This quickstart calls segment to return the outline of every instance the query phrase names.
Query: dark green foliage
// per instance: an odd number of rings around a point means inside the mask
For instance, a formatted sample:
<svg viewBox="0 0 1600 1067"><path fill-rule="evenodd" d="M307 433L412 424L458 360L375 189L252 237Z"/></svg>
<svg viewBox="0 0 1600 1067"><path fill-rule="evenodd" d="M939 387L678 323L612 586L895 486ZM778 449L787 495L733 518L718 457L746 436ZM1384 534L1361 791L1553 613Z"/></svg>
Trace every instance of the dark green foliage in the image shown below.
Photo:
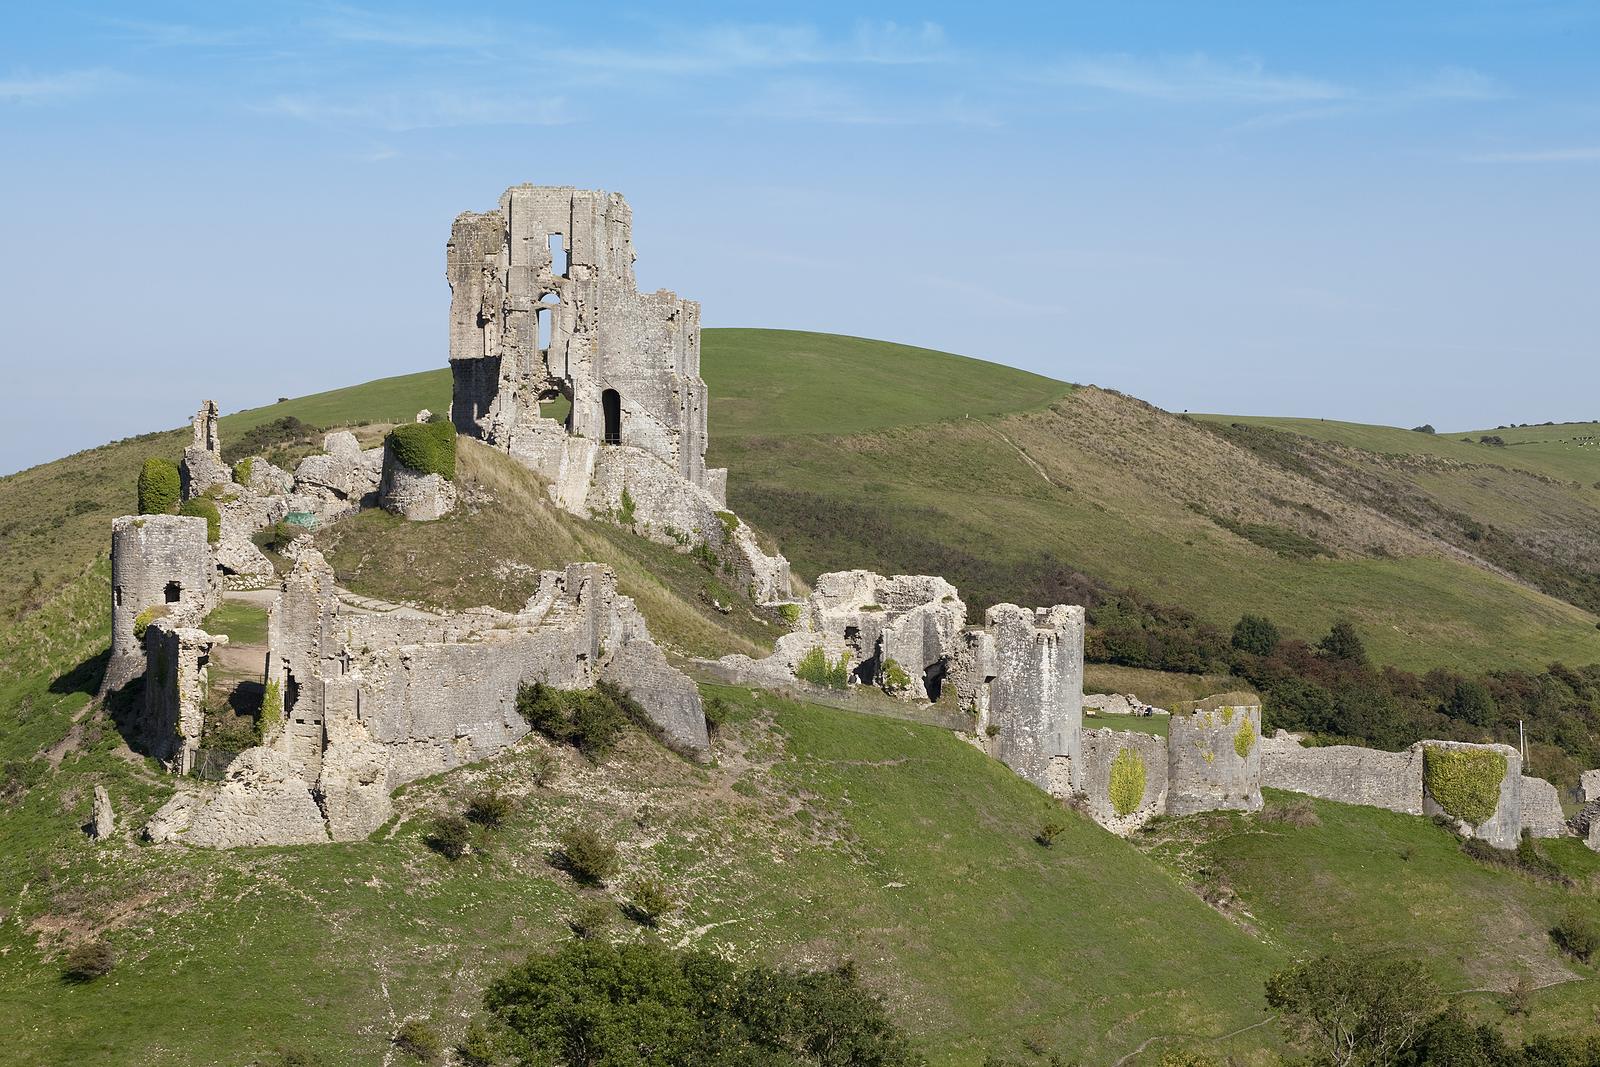
<svg viewBox="0 0 1600 1067"><path fill-rule="evenodd" d="M435 1029L427 1023L420 1020L410 1020L401 1025L394 1038L394 1044L397 1049L421 1062L431 1064L439 1061L444 1051L444 1043Z"/></svg>
<svg viewBox="0 0 1600 1067"><path fill-rule="evenodd" d="M1276 625L1266 617L1247 614L1242 616L1235 626L1231 638L1231 647L1254 655L1263 656L1270 655L1282 636Z"/></svg>
<svg viewBox="0 0 1600 1067"><path fill-rule="evenodd" d="M68 981L80 983L90 982L107 974L116 966L116 955L111 946L103 940L96 939L76 945L66 956L63 968L63 975Z"/></svg>
<svg viewBox="0 0 1600 1067"><path fill-rule="evenodd" d="M1570 908L1551 931L1551 936L1558 946L1580 961L1588 963L1600 947L1600 926L1575 906Z"/></svg>
<svg viewBox="0 0 1600 1067"><path fill-rule="evenodd" d="M1479 438L1479 443L1495 447L1505 447L1506 443L1502 437L1498 435L1481 435Z"/></svg>
<svg viewBox="0 0 1600 1067"><path fill-rule="evenodd" d="M438 474L449 480L454 480L456 467L456 434L453 425L446 421L422 423L408 423L398 426L387 435L386 443L396 461L408 468L423 474Z"/></svg>
<svg viewBox="0 0 1600 1067"><path fill-rule="evenodd" d="M1437 433L1436 429L1430 424L1425 423L1419 426L1413 427L1413 432L1424 433L1422 434L1433 435Z"/></svg>
<svg viewBox="0 0 1600 1067"><path fill-rule="evenodd" d="M478 1020L473 1020L469 1025L463 1040L457 1047L456 1051L462 1063L467 1067L488 1067L495 1062L496 1049L487 1029Z"/></svg>
<svg viewBox="0 0 1600 1067"><path fill-rule="evenodd" d="M220 538L220 514L216 502L208 497L197 497L183 503L178 510L178 514L190 517L200 517L205 519L207 527L207 539L210 544L217 544Z"/></svg>
<svg viewBox="0 0 1600 1067"><path fill-rule="evenodd" d="M703 710L709 733L715 734L727 723L730 712L729 705L721 697L713 696L703 702Z"/></svg>
<svg viewBox="0 0 1600 1067"><path fill-rule="evenodd" d="M139 514L169 514L176 508L181 496L181 477L177 465L166 459L153 457L146 460L139 474L137 486L138 510Z"/></svg>
<svg viewBox="0 0 1600 1067"><path fill-rule="evenodd" d="M553 741L573 744L591 760L600 761L614 748L637 706L615 687L603 682L590 690L559 690L539 682L523 684L518 691L517 708L533 729Z"/></svg>
<svg viewBox="0 0 1600 1067"><path fill-rule="evenodd" d="M1050 847L1054 841L1066 828L1063 824L1056 822L1046 822L1035 836L1035 841L1043 847Z"/></svg>
<svg viewBox="0 0 1600 1067"><path fill-rule="evenodd" d="M1230 647L1222 632L1184 609L1156 603L1134 593L1109 594L1087 610L1086 659L1136 667L1193 673L1219 673L1227 669Z"/></svg>
<svg viewBox="0 0 1600 1067"><path fill-rule="evenodd" d="M581 900L574 914L568 921L568 926L577 937L583 939L599 938L611 925L616 918L617 910L608 900L587 898Z"/></svg>
<svg viewBox="0 0 1600 1067"><path fill-rule="evenodd" d="M573 941L545 955L534 956L491 985L485 994L485 1008L504 1028L507 1049L522 1064L612 1064L715 1067L756 1064L832 1067L908 1067L922 1062L850 964L820 973L753 967L745 970L703 951L675 951L656 944L612 945L594 941Z"/></svg>
<svg viewBox="0 0 1600 1067"><path fill-rule="evenodd" d="M252 540L261 548L281 552L296 540L309 535L309 531L304 526L280 520L253 535Z"/></svg>
<svg viewBox="0 0 1600 1067"><path fill-rule="evenodd" d="M1215 524L1244 539L1287 558L1307 559L1322 555L1334 555L1329 549L1315 539L1288 528L1269 524L1245 523L1224 516L1206 513Z"/></svg>
<svg viewBox="0 0 1600 1067"><path fill-rule="evenodd" d="M514 810L512 800L495 792L479 792L469 800L466 810L466 819L490 829L500 829Z"/></svg>
<svg viewBox="0 0 1600 1067"><path fill-rule="evenodd" d="M225 462L233 463L254 455L266 456L276 447L303 442L313 439L321 430L292 416L284 416L277 419L257 425L223 443L222 457Z"/></svg>
<svg viewBox="0 0 1600 1067"><path fill-rule="evenodd" d="M1364 644L1352 625L1347 621L1341 621L1334 624L1330 631L1318 644L1319 650L1329 657L1356 664L1366 664L1368 659Z"/></svg>
<svg viewBox="0 0 1600 1067"><path fill-rule="evenodd" d="M1318 1062L1360 1067L1387 1067L1416 1043L1440 1010L1441 998L1433 979L1416 960L1378 955L1351 955L1300 961L1273 974L1266 983L1266 1000L1290 1036Z"/></svg>
<svg viewBox="0 0 1600 1067"><path fill-rule="evenodd" d="M455 861L465 854L471 842L472 835L471 828L467 821L459 816L441 816L434 821L425 838L425 842L429 848L450 860Z"/></svg>
<svg viewBox="0 0 1600 1067"><path fill-rule="evenodd" d="M558 847L554 857L557 864L580 882L592 885L602 885L615 871L618 859L616 846L597 831L585 826L573 825L562 830L558 836Z"/></svg>
<svg viewBox="0 0 1600 1067"><path fill-rule="evenodd" d="M630 917L641 924L653 928L658 924L660 917L675 908L675 900L665 885L653 878L639 876L630 883L628 893L628 909Z"/></svg>

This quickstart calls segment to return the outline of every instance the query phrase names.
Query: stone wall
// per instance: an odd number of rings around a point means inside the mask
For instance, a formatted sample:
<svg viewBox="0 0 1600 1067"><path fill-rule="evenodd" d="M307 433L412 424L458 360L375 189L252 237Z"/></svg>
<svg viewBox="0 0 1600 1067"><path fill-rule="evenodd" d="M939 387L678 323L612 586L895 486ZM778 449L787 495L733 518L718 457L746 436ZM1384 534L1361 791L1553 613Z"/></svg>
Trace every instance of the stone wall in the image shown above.
<svg viewBox="0 0 1600 1067"><path fill-rule="evenodd" d="M1520 784L1521 812L1520 826L1522 830L1537 838L1548 838L1564 836L1567 832L1566 817L1560 803L1559 792L1555 785L1543 779L1523 775Z"/></svg>
<svg viewBox="0 0 1600 1067"><path fill-rule="evenodd" d="M1029 610L1008 603L988 608L982 631L968 631L955 665L958 700L974 714L978 744L1030 782L1059 795L1077 791L1082 714L1084 608L1066 605Z"/></svg>
<svg viewBox="0 0 1600 1067"><path fill-rule="evenodd" d="M1278 737L1261 739L1261 785L1344 803L1370 806L1419 816L1423 813L1423 761L1420 746L1413 746L1398 753L1345 745L1304 748L1297 739L1281 733Z"/></svg>
<svg viewBox="0 0 1600 1067"><path fill-rule="evenodd" d="M112 649L102 690L115 691L143 673L146 663L145 647L135 633L141 614L164 615L178 625L195 625L216 606L220 597L220 585L204 518L169 515L121 516L113 521L111 551L112 573Z"/></svg>
<svg viewBox="0 0 1600 1067"><path fill-rule="evenodd" d="M143 643L147 661L142 706L135 730L140 743L135 747L163 762L172 773L187 774L193 769L195 754L199 747L209 691L209 669L212 650L229 642L227 636L210 634L198 628L177 625L170 619L157 619L148 626Z"/></svg>
<svg viewBox="0 0 1600 1067"><path fill-rule="evenodd" d="M217 404L211 400L205 400L192 420L192 441L185 449L180 466L182 488L184 499L193 499L215 486L225 486L231 482L231 471L221 460Z"/></svg>
<svg viewBox="0 0 1600 1067"><path fill-rule="evenodd" d="M1081 768L1079 791L1088 812L1099 824L1119 834L1130 833L1156 815L1167 811L1168 777L1168 752L1166 738L1130 730L1091 729L1083 731L1081 741ZM1130 784L1141 781L1142 787L1133 789ZM1114 776L1118 787L1113 789Z"/></svg>
<svg viewBox="0 0 1600 1067"><path fill-rule="evenodd" d="M1261 808L1262 761L1259 706L1223 706L1170 716L1169 730L1168 795L1167 809L1170 814L1181 815L1210 810L1236 810L1255 811Z"/></svg>

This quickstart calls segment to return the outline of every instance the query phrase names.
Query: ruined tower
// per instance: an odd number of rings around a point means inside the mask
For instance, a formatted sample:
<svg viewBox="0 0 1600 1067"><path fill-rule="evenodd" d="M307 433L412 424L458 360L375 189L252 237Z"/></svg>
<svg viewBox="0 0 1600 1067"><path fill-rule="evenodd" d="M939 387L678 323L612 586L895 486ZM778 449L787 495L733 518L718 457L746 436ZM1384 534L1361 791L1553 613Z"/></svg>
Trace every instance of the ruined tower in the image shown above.
<svg viewBox="0 0 1600 1067"><path fill-rule="evenodd" d="M699 370L699 305L665 290L640 295L634 277L630 209L621 195L573 188L523 185L506 190L496 211L462 214L455 220L447 252L447 274L451 286L450 359L453 377L452 417L458 432L494 443L539 469L551 469L567 434L601 444L622 444L650 452L692 485L705 486L707 392ZM540 410L562 399L570 401L570 412L559 422Z"/></svg>

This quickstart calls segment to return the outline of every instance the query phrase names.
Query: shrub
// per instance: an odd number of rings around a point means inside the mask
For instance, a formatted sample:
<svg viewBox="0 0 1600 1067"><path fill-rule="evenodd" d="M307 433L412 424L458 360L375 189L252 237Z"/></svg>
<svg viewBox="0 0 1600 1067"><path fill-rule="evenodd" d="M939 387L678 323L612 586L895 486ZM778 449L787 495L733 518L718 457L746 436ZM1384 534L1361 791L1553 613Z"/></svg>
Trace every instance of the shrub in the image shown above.
<svg viewBox="0 0 1600 1067"><path fill-rule="evenodd" d="M985 735L990 738L998 737L1000 731L1000 727L997 723L991 722L985 728Z"/></svg>
<svg viewBox="0 0 1600 1067"><path fill-rule="evenodd" d="M254 457L246 457L233 465L232 472L233 479L238 485L249 486L253 470Z"/></svg>
<svg viewBox="0 0 1600 1067"><path fill-rule="evenodd" d="M282 552L295 541L310 534L306 528L297 524L279 520L255 534L252 539L259 547L275 551Z"/></svg>
<svg viewBox="0 0 1600 1067"><path fill-rule="evenodd" d="M305 423L293 416L284 416L277 419L257 425L223 444L222 454L225 461L232 462L254 455L266 456L271 451L281 446L313 438L319 431L317 427Z"/></svg>
<svg viewBox="0 0 1600 1067"><path fill-rule="evenodd" d="M1558 946L1580 961L1588 963L1600 947L1600 925L1585 914L1574 903L1551 931L1551 936Z"/></svg>
<svg viewBox="0 0 1600 1067"><path fill-rule="evenodd" d="M133 634L136 640L143 641L149 626L156 619L165 616L168 612L167 607L163 604L148 607L138 613L134 619Z"/></svg>
<svg viewBox="0 0 1600 1067"><path fill-rule="evenodd" d="M778 606L777 611L780 618L786 625L793 627L799 622L801 615L801 605L794 603L785 603Z"/></svg>
<svg viewBox="0 0 1600 1067"><path fill-rule="evenodd" d="M145 461L139 475L137 484L138 510L139 514L166 514L172 512L177 505L181 496L181 478L177 464L162 458L152 457Z"/></svg>
<svg viewBox="0 0 1600 1067"><path fill-rule="evenodd" d="M490 829L499 829L510 816L513 810L513 805L510 799L495 792L481 792L470 798L466 811L466 819Z"/></svg>
<svg viewBox="0 0 1600 1067"><path fill-rule="evenodd" d="M718 696L713 696L704 701L703 706L704 716L710 733L715 734L730 720L731 709L727 702Z"/></svg>
<svg viewBox="0 0 1600 1067"><path fill-rule="evenodd" d="M1047 848L1052 847L1054 839L1067 829L1064 824L1052 821L1044 824L1034 838L1037 843Z"/></svg>
<svg viewBox="0 0 1600 1067"><path fill-rule="evenodd" d="M456 432L451 422L429 422L423 423L408 423L398 426L387 435L386 444L395 460L402 465L421 474L437 474L448 480L454 480L456 468Z"/></svg>
<svg viewBox="0 0 1600 1067"><path fill-rule="evenodd" d="M271 681L265 684L261 706L256 723L256 740L266 740L270 735L272 730L283 720L283 709L281 687L277 681Z"/></svg>
<svg viewBox="0 0 1600 1067"><path fill-rule="evenodd" d="M817 645L807 652L795 665L794 673L798 679L822 687L842 690L846 688L848 683L848 655L842 652L836 662L830 662L824 649Z"/></svg>
<svg viewBox="0 0 1600 1067"><path fill-rule="evenodd" d="M579 881L587 884L600 885L615 871L617 864L617 847L598 832L588 827L574 825L562 830L558 837L557 859L560 865Z"/></svg>
<svg viewBox="0 0 1600 1067"><path fill-rule="evenodd" d="M1117 815L1125 817L1131 814L1140 806L1145 791L1147 773L1143 757L1135 748L1126 747L1119 750L1110 767L1109 784L1109 796L1113 809Z"/></svg>
<svg viewBox="0 0 1600 1067"><path fill-rule="evenodd" d="M1503 754L1488 749L1455 749L1429 744L1424 747L1424 782L1427 792L1446 814L1476 827L1489 820L1498 808L1501 785L1507 771L1507 760Z"/></svg>
<svg viewBox="0 0 1600 1067"><path fill-rule="evenodd" d="M465 854L471 842L471 828L467 821L459 816L450 815L436 818L424 839L428 847L451 861L455 861Z"/></svg>
<svg viewBox="0 0 1600 1067"><path fill-rule="evenodd" d="M1319 642L1318 649L1330 658L1356 664L1364 664L1368 662L1367 655L1364 644L1352 625L1345 620L1334 624L1329 633Z"/></svg>
<svg viewBox="0 0 1600 1067"><path fill-rule="evenodd" d="M67 955L64 962L63 975L69 981L82 983L93 981L109 973L116 964L115 952L108 943L99 938L76 945Z"/></svg>
<svg viewBox="0 0 1600 1067"><path fill-rule="evenodd" d="M1283 637L1276 625L1265 617L1246 614L1239 619L1234 628L1231 639L1231 648L1259 656L1266 656L1271 654Z"/></svg>
<svg viewBox="0 0 1600 1067"><path fill-rule="evenodd" d="M614 686L602 683L592 690L560 690L537 682L521 685L516 705L533 730L558 743L571 743L592 760L601 760L613 749L637 706ZM635 713L644 720L642 709Z"/></svg>
<svg viewBox="0 0 1600 1067"><path fill-rule="evenodd" d="M672 910L675 905L674 898L666 887L656 879L645 877L638 877L629 885L629 899L630 915L643 925L653 928L658 925L661 916Z"/></svg>
<svg viewBox="0 0 1600 1067"><path fill-rule="evenodd" d="M220 538L220 515L217 505L213 499L206 497L198 497L183 503L178 510L178 514L190 517L199 517L205 519L207 530L207 539L210 544L217 544Z"/></svg>
<svg viewBox="0 0 1600 1067"><path fill-rule="evenodd" d="M889 689L902 690L909 688L911 679L907 672L894 659L890 658L885 660L884 669L884 679Z"/></svg>
<svg viewBox="0 0 1600 1067"><path fill-rule="evenodd" d="M818 973L753 966L745 970L710 953L693 949L675 950L655 943L616 945L594 940L573 940L525 962L491 984L484 994L484 1009L503 1026L505 1051L520 1062L579 1064L815 1064L821 1067L907 1067L922 1062L851 964Z"/></svg>
<svg viewBox="0 0 1600 1067"><path fill-rule="evenodd" d="M1417 432L1429 435L1435 434L1436 430L1434 426L1425 423L1419 426L1413 427L1413 432Z"/></svg>
<svg viewBox="0 0 1600 1067"><path fill-rule="evenodd" d="M555 780L559 773L561 764L559 757L546 749L539 748L533 750L530 755L529 777L535 785L542 788L547 786Z"/></svg>
<svg viewBox="0 0 1600 1067"><path fill-rule="evenodd" d="M401 1051L424 1063L437 1063L444 1050L444 1044L436 1030L425 1022L418 1020L409 1020L401 1025L393 1040L396 1047Z"/></svg>
<svg viewBox="0 0 1600 1067"><path fill-rule="evenodd" d="M463 1040L457 1047L457 1052L462 1063L468 1067L491 1067L496 1057L496 1050L487 1029L478 1020L473 1020L469 1025Z"/></svg>
<svg viewBox="0 0 1600 1067"><path fill-rule="evenodd" d="M609 901L601 899L582 899L572 918L567 923L576 936L582 939L594 939L600 937L615 919L616 911Z"/></svg>
<svg viewBox="0 0 1600 1067"><path fill-rule="evenodd" d="M625 487L621 490L619 508L617 515L620 524L627 527L633 526L635 521L636 503Z"/></svg>

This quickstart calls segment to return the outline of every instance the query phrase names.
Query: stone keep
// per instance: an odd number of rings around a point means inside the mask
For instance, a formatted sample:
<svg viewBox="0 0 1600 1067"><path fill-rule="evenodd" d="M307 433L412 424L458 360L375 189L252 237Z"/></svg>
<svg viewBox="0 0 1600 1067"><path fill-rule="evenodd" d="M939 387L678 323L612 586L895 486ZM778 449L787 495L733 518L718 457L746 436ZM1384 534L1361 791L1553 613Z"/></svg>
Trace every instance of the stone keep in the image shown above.
<svg viewBox="0 0 1600 1067"><path fill-rule="evenodd" d="M630 208L620 195L572 188L523 185L508 189L494 212L461 214L455 221L447 251L447 274L451 286L450 353L453 381L452 418L459 432L501 445L516 456L543 453L566 432L597 442L626 444L653 454L689 483L705 487L707 391L699 373L699 305L664 290L640 295L635 282ZM571 402L566 431L540 414L540 404L562 396Z"/></svg>
<svg viewBox="0 0 1600 1067"><path fill-rule="evenodd" d="M1262 762L1259 706L1222 706L1200 709L1187 714L1175 713L1170 717L1168 743L1168 814L1183 815L1212 810L1235 810L1256 811L1262 809Z"/></svg>
<svg viewBox="0 0 1600 1067"><path fill-rule="evenodd" d="M146 663L145 647L134 633L141 613L161 614L187 625L195 625L217 605L220 595L219 580L204 518L169 515L122 516L113 521L111 556L112 564L112 647L103 688L107 692L117 690L144 672Z"/></svg>

